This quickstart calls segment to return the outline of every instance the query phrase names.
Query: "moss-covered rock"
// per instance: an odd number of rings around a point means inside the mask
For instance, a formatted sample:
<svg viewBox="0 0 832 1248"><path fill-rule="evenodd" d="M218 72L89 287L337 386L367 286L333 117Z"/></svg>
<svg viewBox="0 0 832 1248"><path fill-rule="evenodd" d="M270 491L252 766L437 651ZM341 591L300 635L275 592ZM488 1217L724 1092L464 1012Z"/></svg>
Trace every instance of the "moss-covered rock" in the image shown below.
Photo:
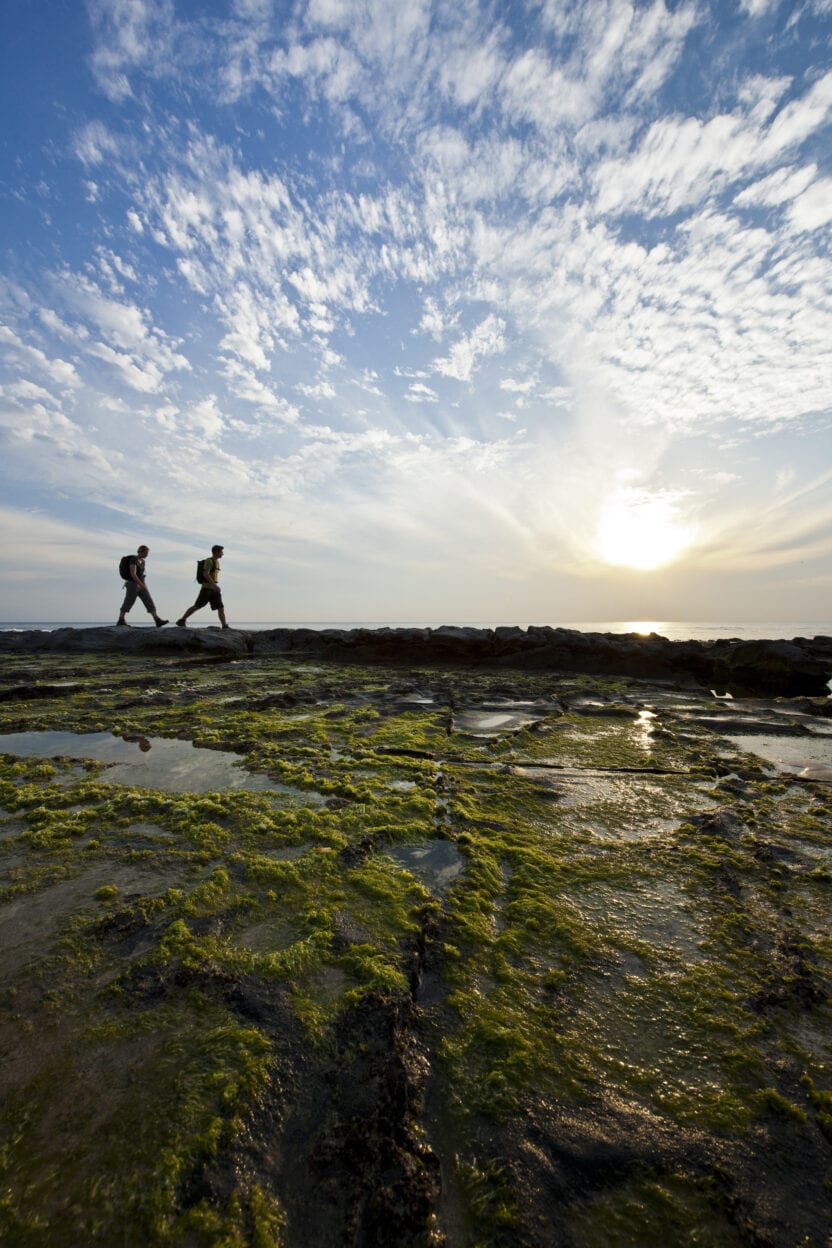
<svg viewBox="0 0 832 1248"><path fill-rule="evenodd" d="M662 1243L824 1245L832 1215L831 889L830 786L772 766L752 743L789 721L789 741L824 748L809 713L782 701L745 707L627 680L502 671L308 665L269 656L219 664L185 657L6 656L6 687L39 689L37 696L0 699L0 735L43 734L0 741L0 1061L0 1237L13 1244L306 1245L646 1245ZM215 752L197 793L157 770L150 788L129 761L152 758L160 740L190 742ZM455 869L441 888L414 866L432 845L453 843ZM126 762L85 756L85 739L51 734L116 734ZM211 785L226 751L239 757L250 786Z"/></svg>

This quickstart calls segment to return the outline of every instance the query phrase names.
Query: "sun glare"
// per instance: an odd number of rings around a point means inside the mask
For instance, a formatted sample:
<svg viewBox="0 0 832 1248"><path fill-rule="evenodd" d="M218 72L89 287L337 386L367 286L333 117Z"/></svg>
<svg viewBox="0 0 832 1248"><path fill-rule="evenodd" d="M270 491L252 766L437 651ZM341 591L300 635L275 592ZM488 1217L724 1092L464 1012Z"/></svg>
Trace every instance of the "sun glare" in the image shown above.
<svg viewBox="0 0 832 1248"><path fill-rule="evenodd" d="M628 491L612 497L605 506L598 530L597 543L599 555L610 564L644 570L652 570L666 565L676 559L692 541L692 530L676 521L674 501L661 496L651 496L635 491Z"/></svg>

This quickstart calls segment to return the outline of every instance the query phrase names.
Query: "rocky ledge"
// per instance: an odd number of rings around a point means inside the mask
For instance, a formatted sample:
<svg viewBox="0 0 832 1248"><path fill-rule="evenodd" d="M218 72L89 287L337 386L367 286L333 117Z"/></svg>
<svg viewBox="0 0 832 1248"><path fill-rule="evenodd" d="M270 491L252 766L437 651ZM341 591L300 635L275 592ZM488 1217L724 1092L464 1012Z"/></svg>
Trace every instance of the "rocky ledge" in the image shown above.
<svg viewBox="0 0 832 1248"><path fill-rule="evenodd" d="M287 628L257 631L210 628L64 628L51 631L0 632L0 653L106 653L227 659L274 656L342 662L423 665L447 664L487 668L506 668L640 678L745 695L826 696L832 674L832 638L824 636L778 640L671 641L659 635L588 633L552 627L500 627L493 629L445 626L438 628L323 629Z"/></svg>

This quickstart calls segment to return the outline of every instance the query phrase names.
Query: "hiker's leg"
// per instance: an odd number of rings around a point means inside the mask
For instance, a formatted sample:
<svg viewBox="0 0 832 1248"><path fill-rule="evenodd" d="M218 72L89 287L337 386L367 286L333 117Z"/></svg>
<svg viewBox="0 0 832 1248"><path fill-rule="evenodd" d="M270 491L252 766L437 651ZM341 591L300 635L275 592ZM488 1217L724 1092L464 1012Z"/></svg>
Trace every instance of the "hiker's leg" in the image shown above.
<svg viewBox="0 0 832 1248"><path fill-rule="evenodd" d="M200 593L195 601L183 614L176 622L179 626L184 624L187 619L204 605L205 601L201 591Z"/></svg>
<svg viewBox="0 0 832 1248"><path fill-rule="evenodd" d="M125 623L125 617L135 603L138 592L137 588L133 582L125 582L125 596L119 614L119 624Z"/></svg>
<svg viewBox="0 0 832 1248"><path fill-rule="evenodd" d="M161 626L169 622L167 619L162 619L158 613L151 595L147 589L137 591L141 600L152 617L157 627Z"/></svg>
<svg viewBox="0 0 832 1248"><path fill-rule="evenodd" d="M147 589L137 590L139 598L145 607L148 613L157 619L157 614L154 602L150 593Z"/></svg>
<svg viewBox="0 0 832 1248"><path fill-rule="evenodd" d="M222 627L224 628L228 627L226 620L221 590L218 589L211 594L210 603L212 610L216 611Z"/></svg>

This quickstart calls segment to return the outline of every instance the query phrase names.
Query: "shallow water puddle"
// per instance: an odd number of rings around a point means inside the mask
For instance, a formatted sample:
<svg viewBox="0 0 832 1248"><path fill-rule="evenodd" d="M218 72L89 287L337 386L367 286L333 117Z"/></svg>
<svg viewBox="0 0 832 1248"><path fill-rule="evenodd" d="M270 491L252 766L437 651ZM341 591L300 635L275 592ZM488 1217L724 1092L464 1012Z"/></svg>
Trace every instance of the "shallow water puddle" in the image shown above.
<svg viewBox="0 0 832 1248"><path fill-rule="evenodd" d="M513 771L534 781L542 788L549 790L557 800L557 812L564 811L564 822L605 839L636 840L670 833L692 812L711 808L718 804L697 781L692 783L681 777L673 777L672 782L632 775L617 775L580 768L552 769L515 764Z"/></svg>
<svg viewBox="0 0 832 1248"><path fill-rule="evenodd" d="M174 839L174 833L154 823L145 821L130 824L125 830L128 837L132 837L136 839L137 843L140 843L142 838L162 838L169 841Z"/></svg>
<svg viewBox="0 0 832 1248"><path fill-rule="evenodd" d="M455 731L474 736L494 736L502 733L517 731L539 722L543 716L525 714L513 711L470 710L457 713L454 720Z"/></svg>
<svg viewBox="0 0 832 1248"><path fill-rule="evenodd" d="M399 866L407 870L432 892L441 895L445 893L464 868L464 860L456 845L446 840L437 840L426 844L397 846L389 848L384 852Z"/></svg>
<svg viewBox="0 0 832 1248"><path fill-rule="evenodd" d="M167 888L181 883L183 869L177 869L106 863L86 868L77 875L51 884L35 894L25 894L13 897L0 905L0 947L4 951L0 973L4 980L11 978L27 963L44 955L68 918L78 911L95 904L95 891L103 886L115 886L122 895L160 896Z"/></svg>
<svg viewBox="0 0 832 1248"><path fill-rule="evenodd" d="M27 826L25 822L20 820L14 813L0 807L0 840L15 837L21 832L25 830Z"/></svg>
<svg viewBox="0 0 832 1248"><path fill-rule="evenodd" d="M276 861L296 861L303 857L313 848L312 843L307 841L297 845L282 846L273 848L265 848L260 851L263 856L270 858Z"/></svg>
<svg viewBox="0 0 832 1248"><path fill-rule="evenodd" d="M754 754L772 764L779 770L832 784L832 738L810 740L777 736L740 734L726 737L737 749Z"/></svg>
<svg viewBox="0 0 832 1248"><path fill-rule="evenodd" d="M231 936L230 943L235 947L248 949L256 953L274 953L285 949L302 937L302 931L290 918L274 915L268 919L250 924Z"/></svg>
<svg viewBox="0 0 832 1248"><path fill-rule="evenodd" d="M19 756L89 758L111 765L97 778L108 783L178 792L206 792L236 790L289 794L299 798L306 804L318 804L326 800L319 794L302 792L279 784L262 775L250 773L242 766L242 757L230 752L205 749L188 741L155 737L144 737L129 741L109 733L80 734L62 731L35 731L0 735L0 751Z"/></svg>

